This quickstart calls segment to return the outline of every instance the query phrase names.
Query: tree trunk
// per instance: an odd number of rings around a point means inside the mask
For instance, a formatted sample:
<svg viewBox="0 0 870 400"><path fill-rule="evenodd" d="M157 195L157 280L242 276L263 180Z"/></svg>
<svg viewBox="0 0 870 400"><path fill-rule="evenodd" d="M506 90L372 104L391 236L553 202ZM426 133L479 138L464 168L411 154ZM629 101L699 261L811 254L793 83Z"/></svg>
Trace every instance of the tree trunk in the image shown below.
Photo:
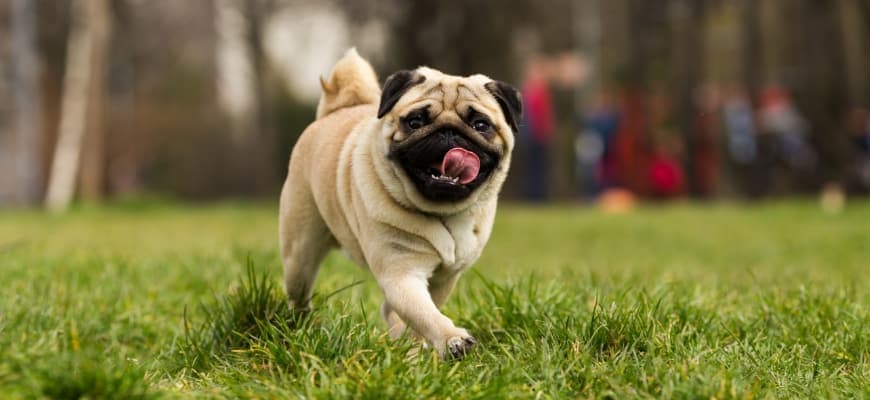
<svg viewBox="0 0 870 400"><path fill-rule="evenodd" d="M679 24L682 41L679 45L681 49L681 65L674 68L680 72L677 87L679 94L679 123L686 151L684 158L688 193L695 196L705 194L701 184L696 157L700 148L698 127L696 124L698 116L697 107L699 85L703 79L702 62L704 31L704 0L683 0L677 6L683 8L681 13L682 17Z"/></svg>
<svg viewBox="0 0 870 400"><path fill-rule="evenodd" d="M870 94L867 90L868 86L868 80L866 72L868 67L865 62L864 48L867 40L866 36L870 33L862 23L860 9L857 1L843 0L837 3L839 14L839 18L842 22L840 28L844 50L846 77L850 106L863 104L870 100Z"/></svg>
<svg viewBox="0 0 870 400"><path fill-rule="evenodd" d="M812 138L821 159L820 177L825 180L840 179L844 176L848 167L847 162L851 145L842 125L847 107L847 75L845 49L840 29L842 25L841 16L837 9L826 3L807 0L798 3L802 17L794 19L792 31L802 28L803 36L795 38L801 42L800 51L794 59L803 61L805 85L795 98L799 109L809 122ZM799 21L814 21L804 27Z"/></svg>
<svg viewBox="0 0 870 400"><path fill-rule="evenodd" d="M92 95L102 90L102 83L93 83L94 79L102 81L102 74L95 74L95 68L102 69L94 66L94 61L104 61L105 39L107 24L106 0L73 0L71 11L72 23L68 42L67 59L57 143L50 175L46 200L47 206L54 211L63 211L68 207L74 198L88 123L88 117L94 114L88 111ZM102 42L103 49L97 50L98 42Z"/></svg>
<svg viewBox="0 0 870 400"><path fill-rule="evenodd" d="M743 47L743 75L746 89L755 108L757 105L757 94L762 82L759 77L761 48L760 43L761 36L759 30L759 7L758 0L743 0L742 4L743 8L742 12L743 16L743 33L742 37Z"/></svg>
<svg viewBox="0 0 870 400"><path fill-rule="evenodd" d="M247 47L247 53L252 67L253 93L253 116L255 132L248 136L249 144L253 151L248 154L257 158L242 161L254 167L255 185L254 190L259 193L268 193L278 180L276 169L275 133L273 127L273 117L271 111L271 92L268 85L269 72L268 59L265 48L265 32L270 14L274 11L274 3L270 0L244 0L243 10L247 23L246 41Z"/></svg>
<svg viewBox="0 0 870 400"><path fill-rule="evenodd" d="M15 202L27 204L37 203L42 189L41 154L41 137L42 131L41 120L40 71L36 45L36 4L30 0L11 0L11 24L13 40L14 68L14 90L16 108L15 123L17 150L15 167L17 192Z"/></svg>
<svg viewBox="0 0 870 400"><path fill-rule="evenodd" d="M254 129L250 114L253 107L253 85L251 77L253 68L246 52L244 37L247 28L245 19L240 18L240 6L236 0L219 0L215 2L214 25L218 43L216 47L217 78L216 83L218 90L219 102L224 111L229 115L233 122L232 131L233 140L238 144L242 143L244 138Z"/></svg>
<svg viewBox="0 0 870 400"><path fill-rule="evenodd" d="M106 142L104 128L104 107L105 77L110 21L107 0L90 0L90 6L88 10L88 22L90 34L92 38L92 45L87 102L86 127L82 149L82 154L80 176L80 195L84 200L99 201L104 197L106 186Z"/></svg>

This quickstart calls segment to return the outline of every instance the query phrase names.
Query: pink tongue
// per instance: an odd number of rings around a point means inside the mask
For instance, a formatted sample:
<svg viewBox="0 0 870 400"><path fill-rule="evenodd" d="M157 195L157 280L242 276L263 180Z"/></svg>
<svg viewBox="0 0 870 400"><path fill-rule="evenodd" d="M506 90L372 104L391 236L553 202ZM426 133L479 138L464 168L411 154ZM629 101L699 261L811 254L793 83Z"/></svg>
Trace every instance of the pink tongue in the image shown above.
<svg viewBox="0 0 870 400"><path fill-rule="evenodd" d="M446 176L459 178L459 183L464 184L472 182L478 175L480 167L480 161L478 156L473 152L464 149L460 147L454 147L445 154L441 167L441 173Z"/></svg>

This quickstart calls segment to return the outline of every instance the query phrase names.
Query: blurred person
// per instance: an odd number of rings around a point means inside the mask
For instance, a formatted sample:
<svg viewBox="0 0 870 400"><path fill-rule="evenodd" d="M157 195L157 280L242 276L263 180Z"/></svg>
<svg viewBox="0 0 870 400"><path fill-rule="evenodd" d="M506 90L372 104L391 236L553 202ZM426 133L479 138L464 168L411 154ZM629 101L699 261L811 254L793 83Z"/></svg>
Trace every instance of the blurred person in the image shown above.
<svg viewBox="0 0 870 400"><path fill-rule="evenodd" d="M685 174L682 166L680 162L680 143L677 136L668 136L662 140L657 144L650 160L648 171L649 186L651 195L655 198L661 199L679 197L685 193Z"/></svg>
<svg viewBox="0 0 870 400"><path fill-rule="evenodd" d="M693 187L697 194L706 198L714 196L718 188L720 169L720 143L719 139L721 130L719 113L720 105L720 96L718 88L712 85L704 85L698 89L696 101L697 112L693 124L693 137L692 156L693 180Z"/></svg>
<svg viewBox="0 0 870 400"><path fill-rule="evenodd" d="M815 167L816 156L808 142L809 128L806 121L793 104L787 90L776 85L769 85L761 91L758 114L759 127L758 132L758 156L754 167L755 171L754 191L756 195L765 195L784 183L788 183L794 176L808 174ZM784 171L786 176L782 176Z"/></svg>
<svg viewBox="0 0 870 400"><path fill-rule="evenodd" d="M622 187L635 193L644 193L648 179L645 175L647 154L645 147L648 115L646 109L646 103L643 93L637 89L627 88L620 94L620 122L614 136L611 140L612 146L612 162L608 162L608 176L612 177L612 185Z"/></svg>
<svg viewBox="0 0 870 400"><path fill-rule="evenodd" d="M577 139L575 145L580 172L584 179L584 193L591 196L595 196L602 190L613 186L615 178L612 170L614 166L613 143L620 123L620 112L617 104L609 92L601 91L596 97L583 122L583 129Z"/></svg>
<svg viewBox="0 0 870 400"><path fill-rule="evenodd" d="M669 199L684 195L687 182L683 161L692 154L687 155L683 141L684 135L678 128L673 101L666 86L660 84L653 86L647 97L647 108L650 137L643 142L649 144L645 153L646 159L643 163L646 180L643 187L644 191L656 199Z"/></svg>
<svg viewBox="0 0 870 400"><path fill-rule="evenodd" d="M725 131L725 143L727 155L735 185L742 191L752 193L757 191L754 187L755 181L753 167L757 163L758 153L758 135L753 107L745 89L741 85L735 84L727 87L722 106L722 118Z"/></svg>
<svg viewBox="0 0 870 400"><path fill-rule="evenodd" d="M597 131L589 129L588 126L583 126L575 138L574 147L578 184L583 198L591 198L597 195L600 191L602 187L601 182L601 173L600 168L605 150L605 144L600 135Z"/></svg>
<svg viewBox="0 0 870 400"><path fill-rule="evenodd" d="M854 153L853 175L854 189L860 192L870 191L870 111L861 107L855 107L848 112L846 125L850 135Z"/></svg>
<svg viewBox="0 0 870 400"><path fill-rule="evenodd" d="M520 136L525 140L527 160L525 167L526 173L525 195L528 200L537 202L546 200L549 193L549 187L551 147L555 137L555 122L549 84L549 60L539 55L531 58L526 67L522 88L522 94L524 106L523 121Z"/></svg>
<svg viewBox="0 0 870 400"><path fill-rule="evenodd" d="M728 88L722 107L722 114L725 130L728 155L733 162L742 166L750 165L755 161L757 154L757 134L754 115L751 103L744 89L738 86Z"/></svg>
<svg viewBox="0 0 870 400"><path fill-rule="evenodd" d="M776 153L788 167L797 170L804 170L813 166L815 160L815 156L807 141L809 133L809 128L806 121L793 104L790 96L786 90L778 86L769 86L763 92L761 98L761 106L759 118L762 131L773 134L776 140Z"/></svg>

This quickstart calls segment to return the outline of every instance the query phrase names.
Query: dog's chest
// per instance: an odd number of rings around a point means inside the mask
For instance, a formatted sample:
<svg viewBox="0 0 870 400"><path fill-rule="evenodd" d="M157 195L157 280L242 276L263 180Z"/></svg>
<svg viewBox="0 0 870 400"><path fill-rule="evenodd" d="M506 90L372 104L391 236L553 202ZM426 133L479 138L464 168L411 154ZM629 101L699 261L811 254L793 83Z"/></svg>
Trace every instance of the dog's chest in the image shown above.
<svg viewBox="0 0 870 400"><path fill-rule="evenodd" d="M448 271L460 271L466 269L477 260L481 253L485 242L481 234L482 230L479 222L471 215L464 215L447 218L441 221L453 239L454 249L454 256L452 260L443 260L442 267Z"/></svg>

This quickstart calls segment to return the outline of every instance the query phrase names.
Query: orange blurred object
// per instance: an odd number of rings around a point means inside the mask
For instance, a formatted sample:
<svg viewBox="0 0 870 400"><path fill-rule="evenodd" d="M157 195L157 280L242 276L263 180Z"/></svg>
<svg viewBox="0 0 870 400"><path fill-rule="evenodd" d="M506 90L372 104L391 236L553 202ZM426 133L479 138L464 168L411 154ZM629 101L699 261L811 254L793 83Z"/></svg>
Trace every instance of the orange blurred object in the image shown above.
<svg viewBox="0 0 870 400"><path fill-rule="evenodd" d="M599 209L606 213L617 214L621 214L629 212L634 209L636 202L636 197L631 191L621 188L607 189L598 197L597 202Z"/></svg>

